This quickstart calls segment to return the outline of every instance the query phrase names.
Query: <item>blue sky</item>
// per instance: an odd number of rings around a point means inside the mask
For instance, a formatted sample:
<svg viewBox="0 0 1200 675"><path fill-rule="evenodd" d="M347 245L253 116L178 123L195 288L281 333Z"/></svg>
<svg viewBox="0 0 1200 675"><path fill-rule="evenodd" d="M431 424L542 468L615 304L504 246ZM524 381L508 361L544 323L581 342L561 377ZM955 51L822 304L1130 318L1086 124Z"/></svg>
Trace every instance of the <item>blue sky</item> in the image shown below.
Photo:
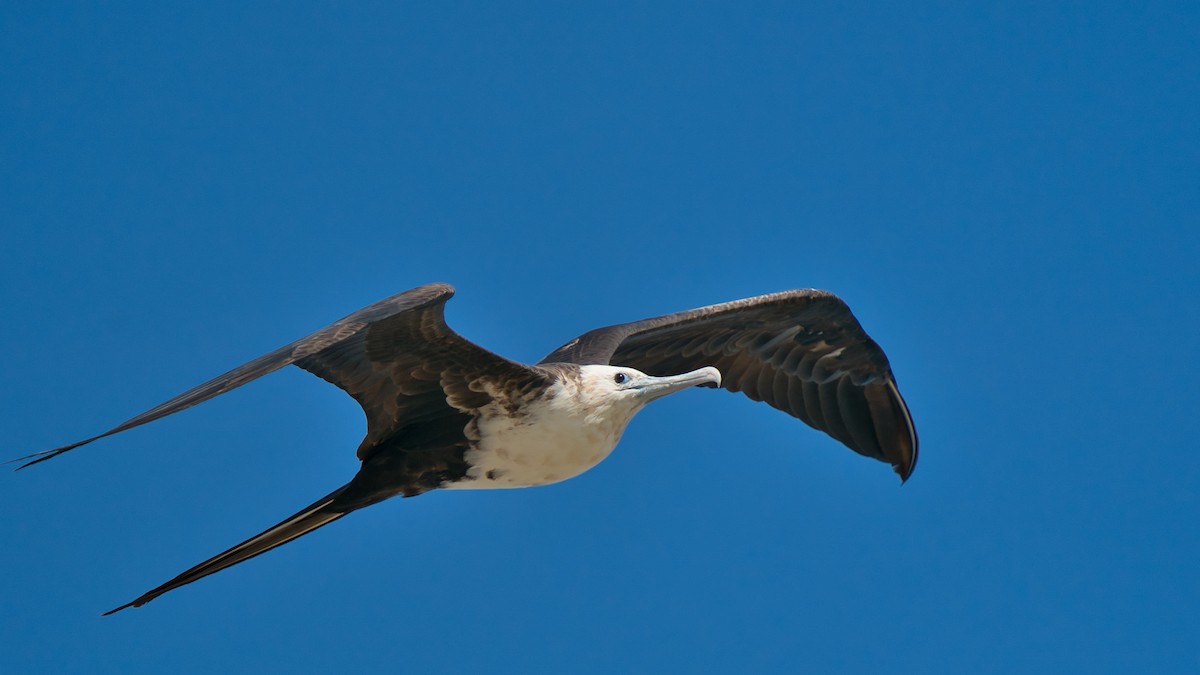
<svg viewBox="0 0 1200 675"><path fill-rule="evenodd" d="M532 490L438 493L369 508L274 552L109 619L98 615L277 521L350 478L364 424L355 403L331 386L292 368L174 417L0 480L0 582L4 604L0 667L5 672L650 672L1195 672L1200 666L1197 418L1200 167L1200 18L1193 3L942 3L890 8L788 4L454 3L121 5L6 2L0 10L0 284L4 455L15 456L87 436L386 295L436 280L459 287L447 317L462 334L504 355L530 361L592 327L788 288L819 287L841 294L888 353L922 435L922 461L909 484L787 416L729 393L693 390L656 403L636 418L614 455L591 472L562 484Z"/></svg>

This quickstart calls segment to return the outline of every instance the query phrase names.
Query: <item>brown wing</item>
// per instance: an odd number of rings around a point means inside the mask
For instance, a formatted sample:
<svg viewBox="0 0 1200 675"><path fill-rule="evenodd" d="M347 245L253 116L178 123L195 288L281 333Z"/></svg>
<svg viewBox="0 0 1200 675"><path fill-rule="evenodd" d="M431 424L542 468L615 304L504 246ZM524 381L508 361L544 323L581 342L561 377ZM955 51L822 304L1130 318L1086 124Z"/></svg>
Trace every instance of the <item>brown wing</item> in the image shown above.
<svg viewBox="0 0 1200 675"><path fill-rule="evenodd" d="M443 313L446 297L414 310L384 318L333 345L296 361L297 365L342 388L360 403L367 416L368 432L358 450L358 457L365 461L383 442L411 449L450 445L465 441L464 428L468 421L467 412L481 407L493 399L483 382L503 383L504 391L517 392L550 383L549 372L505 359L463 338L446 324Z"/></svg>
<svg viewBox="0 0 1200 675"><path fill-rule="evenodd" d="M654 375L675 374L710 365L721 370L723 387L781 410L826 433L860 454L890 463L904 481L911 475L917 461L918 441L913 422L883 351L866 333L843 301L830 293L816 290L795 290L745 299L590 331L552 352L541 363L613 364L632 367Z"/></svg>
<svg viewBox="0 0 1200 675"><path fill-rule="evenodd" d="M12 461L29 460L19 468L36 464L93 441L166 417L229 391L293 363L348 391L363 407L368 418L368 436L358 451L362 458L373 440L392 436L402 424L427 417L457 414L445 401L451 392L470 403L477 394L468 388L476 377L520 376L537 382L546 377L541 371L503 359L465 340L446 325L443 316L444 304L455 292L448 284L431 284L407 291L368 306L308 336L247 363L175 397L99 435L72 444L22 457ZM450 391L443 390L438 382L445 382Z"/></svg>

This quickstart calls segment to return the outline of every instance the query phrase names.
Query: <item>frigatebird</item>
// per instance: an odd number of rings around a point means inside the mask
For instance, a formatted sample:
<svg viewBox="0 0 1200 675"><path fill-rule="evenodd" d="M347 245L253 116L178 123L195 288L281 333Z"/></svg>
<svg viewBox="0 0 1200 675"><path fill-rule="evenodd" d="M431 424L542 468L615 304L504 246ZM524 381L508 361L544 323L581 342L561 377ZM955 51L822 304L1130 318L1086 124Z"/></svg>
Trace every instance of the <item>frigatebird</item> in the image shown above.
<svg viewBox="0 0 1200 675"><path fill-rule="evenodd" d="M23 469L91 442L179 412L288 365L297 365L348 392L365 410L368 432L356 451L362 467L349 482L275 526L195 566L107 614L142 605L167 592L268 551L359 509L396 496L411 497L436 489L514 488L549 484L571 478L595 466L613 450L629 420L650 401L691 386L723 387L784 411L868 457L890 463L903 481L912 474L918 455L917 432L883 351L864 331L845 303L830 292L808 289L769 294L592 330L557 348L534 366L517 363L479 347L453 331L444 320L444 306L455 290L448 284L431 284L397 294L358 311L310 335L227 372L94 437L20 458Z"/></svg>

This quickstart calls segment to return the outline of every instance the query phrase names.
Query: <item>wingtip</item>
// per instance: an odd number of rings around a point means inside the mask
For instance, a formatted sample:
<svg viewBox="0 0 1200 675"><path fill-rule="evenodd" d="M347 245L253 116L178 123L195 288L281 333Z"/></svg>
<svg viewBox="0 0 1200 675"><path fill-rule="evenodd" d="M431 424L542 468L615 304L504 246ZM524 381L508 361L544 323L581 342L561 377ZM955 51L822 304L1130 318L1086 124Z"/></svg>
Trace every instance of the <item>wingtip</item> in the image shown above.
<svg viewBox="0 0 1200 675"><path fill-rule="evenodd" d="M902 436L898 443L899 455L899 461L893 463L893 469L900 476L902 486L906 483L915 470L919 455L919 440L914 421L906 403L900 394L894 378L889 378L887 385L894 402L898 405L904 425Z"/></svg>
<svg viewBox="0 0 1200 675"><path fill-rule="evenodd" d="M892 469L899 476L902 486L906 483L915 471L918 455L918 449L915 432L910 429L910 433L904 440L896 444L896 458L891 463Z"/></svg>
<svg viewBox="0 0 1200 675"><path fill-rule="evenodd" d="M908 452L902 454L899 460L892 464L893 471L900 477L901 485L905 484L913 474L917 465L918 451L914 431L914 435L910 436L911 445L907 448Z"/></svg>
<svg viewBox="0 0 1200 675"><path fill-rule="evenodd" d="M149 601L142 596L132 601L122 605L103 613L101 616L109 616L126 609L133 607L140 607Z"/></svg>

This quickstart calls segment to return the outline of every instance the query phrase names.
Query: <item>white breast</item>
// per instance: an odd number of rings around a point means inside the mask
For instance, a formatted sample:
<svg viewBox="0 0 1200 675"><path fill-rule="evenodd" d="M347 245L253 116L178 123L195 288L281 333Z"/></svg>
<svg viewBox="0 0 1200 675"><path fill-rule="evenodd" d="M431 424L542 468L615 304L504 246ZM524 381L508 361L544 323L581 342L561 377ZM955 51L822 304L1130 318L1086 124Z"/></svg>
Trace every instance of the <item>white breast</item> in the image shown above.
<svg viewBox="0 0 1200 675"><path fill-rule="evenodd" d="M470 467L464 479L442 486L453 489L478 489L523 487L550 484L576 476L593 467L610 454L636 409L625 411L623 406L588 407L571 385L557 384L545 396L522 407L519 416L510 416L500 405L492 404L482 410L475 423L477 438L464 456Z"/></svg>

